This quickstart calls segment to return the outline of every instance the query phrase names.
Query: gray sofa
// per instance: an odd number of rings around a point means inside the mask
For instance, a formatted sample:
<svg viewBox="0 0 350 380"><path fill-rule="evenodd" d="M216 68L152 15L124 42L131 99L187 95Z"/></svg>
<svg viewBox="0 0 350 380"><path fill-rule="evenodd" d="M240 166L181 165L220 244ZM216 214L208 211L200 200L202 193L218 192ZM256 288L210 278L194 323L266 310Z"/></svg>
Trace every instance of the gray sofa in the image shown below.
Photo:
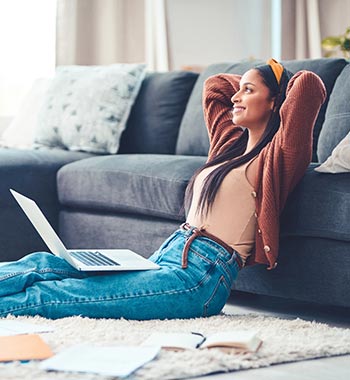
<svg viewBox="0 0 350 380"><path fill-rule="evenodd" d="M182 200L187 183L195 170L206 161L209 144L203 117L201 98L203 82L208 76L220 72L242 73L259 62L211 64L201 75L189 72L149 73L144 80L122 137L119 152L115 155L96 155L58 150L28 150L0 149L0 198L1 206L0 219L1 231L0 238L1 260L14 260L29 252L47 249L7 190L13 188L35 199L69 248L101 248L128 247L146 256L150 255L160 244L185 218ZM242 269L235 285L236 290L271 295L332 305L350 307L350 174L320 174L312 169L326 159L336 145L350 129L350 64L342 59L320 59L283 62L293 72L303 69L312 70L321 76L327 88L328 97L319 114L314 131L313 161L303 179L291 195L282 218L279 266L271 272L259 265Z"/></svg>

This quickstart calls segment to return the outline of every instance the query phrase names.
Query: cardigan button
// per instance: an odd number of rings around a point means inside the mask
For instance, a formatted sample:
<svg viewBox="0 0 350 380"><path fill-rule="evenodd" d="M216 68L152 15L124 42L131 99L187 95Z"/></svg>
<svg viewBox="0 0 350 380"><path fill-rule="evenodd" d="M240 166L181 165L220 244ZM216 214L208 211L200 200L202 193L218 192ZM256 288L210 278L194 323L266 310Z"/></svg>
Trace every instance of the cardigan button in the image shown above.
<svg viewBox="0 0 350 380"><path fill-rule="evenodd" d="M258 218L258 216L257 212L254 212L254 217L257 218Z"/></svg>
<svg viewBox="0 0 350 380"><path fill-rule="evenodd" d="M260 235L262 232L260 228L257 230Z"/></svg>
<svg viewBox="0 0 350 380"><path fill-rule="evenodd" d="M257 193L254 191L251 192L252 197L256 198L257 197Z"/></svg>
<svg viewBox="0 0 350 380"><path fill-rule="evenodd" d="M264 249L265 253L269 253L271 250L269 246L267 245L265 245L263 249Z"/></svg>
<svg viewBox="0 0 350 380"><path fill-rule="evenodd" d="M277 266L277 262L275 262L272 266L268 267L267 270L271 270L276 268Z"/></svg>

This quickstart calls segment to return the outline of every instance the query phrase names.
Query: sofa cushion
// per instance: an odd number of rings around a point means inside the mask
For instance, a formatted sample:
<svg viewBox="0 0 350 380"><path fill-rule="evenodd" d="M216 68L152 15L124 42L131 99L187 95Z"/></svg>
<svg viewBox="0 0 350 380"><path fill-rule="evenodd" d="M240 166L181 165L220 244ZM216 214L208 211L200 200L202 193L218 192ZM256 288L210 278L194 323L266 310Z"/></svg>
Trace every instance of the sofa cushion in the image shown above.
<svg viewBox="0 0 350 380"><path fill-rule="evenodd" d="M337 79L332 93L331 94L325 117L325 121L320 134L317 152L320 163L325 161L339 142L343 139L350 130L350 101L349 103L350 95L350 63L343 70Z"/></svg>
<svg viewBox="0 0 350 380"><path fill-rule="evenodd" d="M119 153L143 153L166 154L174 154L179 128L185 108L198 74L184 71L172 71L174 72L148 74L144 80L128 120L126 129L122 135Z"/></svg>
<svg viewBox="0 0 350 380"><path fill-rule="evenodd" d="M116 153L119 147L120 137L125 128L132 106L140 89L146 70L146 64L114 64L102 66L61 66L57 68L55 77L51 81L45 96L38 119L38 126L35 136L35 145L40 146L61 148L75 151L83 151L95 153Z"/></svg>
<svg viewBox="0 0 350 380"><path fill-rule="evenodd" d="M205 157L191 157L168 155L121 155L96 157L67 165L58 172L58 188L59 200L63 206L75 209L100 212L104 210L112 213L116 211L144 215L151 215L180 221L184 219L183 199L186 186L194 171L205 162Z"/></svg>
<svg viewBox="0 0 350 380"><path fill-rule="evenodd" d="M303 236L350 241L350 175L347 173L334 175L321 173L314 171L316 164L311 164L308 169L304 177L290 196L281 220L281 231L282 235L293 236Z"/></svg>
<svg viewBox="0 0 350 380"><path fill-rule="evenodd" d="M270 271L266 270L266 265L247 266L240 272L234 284L234 289L245 292L299 300L315 304L342 306L349 309L349 287L350 281L348 268L350 267L349 242L313 237L282 237L280 244L280 252L277 269Z"/></svg>
<svg viewBox="0 0 350 380"><path fill-rule="evenodd" d="M202 92L204 81L210 76L221 72L242 74L251 68L264 62L260 61L252 61L233 64L217 64L209 66L199 77L190 98L181 124L176 152L178 154L187 154L206 155L209 147L209 142L204 121L202 106ZM317 162L317 146L318 138L325 116L329 95L339 74L346 65L347 60L335 58L333 59L295 60L282 62L288 70L294 73L300 70L309 70L314 72L320 76L324 82L326 87L328 96L320 111L314 128L313 151L313 155L312 160Z"/></svg>
<svg viewBox="0 0 350 380"><path fill-rule="evenodd" d="M68 210L60 211L60 216L59 220L60 226L59 230L61 238L69 248L94 249L105 249L126 248L131 249L138 253L148 257L155 251L168 236L179 227L179 220L170 220L149 215L117 213L108 213L104 211L98 212L94 211Z"/></svg>

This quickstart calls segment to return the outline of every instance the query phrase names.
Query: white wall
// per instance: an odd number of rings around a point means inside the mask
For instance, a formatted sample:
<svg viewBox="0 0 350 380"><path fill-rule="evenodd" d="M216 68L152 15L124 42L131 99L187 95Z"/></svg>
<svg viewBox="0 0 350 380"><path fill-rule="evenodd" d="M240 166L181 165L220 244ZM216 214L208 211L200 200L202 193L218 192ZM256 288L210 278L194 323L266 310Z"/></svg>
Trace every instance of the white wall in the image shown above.
<svg viewBox="0 0 350 380"><path fill-rule="evenodd" d="M166 0L169 30L170 69L179 69L185 66L207 66L208 64L226 61L238 61L252 58L267 59L272 55L271 40L271 0ZM346 28L350 26L350 0L318 0L319 11L321 39L327 36L343 34ZM295 9L297 0L281 0L282 4L283 21L282 28L283 36L281 36L283 43L281 47L282 59L296 59L296 33L295 29L296 19ZM305 3L310 0L301 1Z"/></svg>
<svg viewBox="0 0 350 380"><path fill-rule="evenodd" d="M179 69L184 66L191 65L206 65L216 62L234 61L255 58L265 59L271 56L270 35L270 0L167 0L166 4L167 8L169 31L170 63L171 69Z"/></svg>

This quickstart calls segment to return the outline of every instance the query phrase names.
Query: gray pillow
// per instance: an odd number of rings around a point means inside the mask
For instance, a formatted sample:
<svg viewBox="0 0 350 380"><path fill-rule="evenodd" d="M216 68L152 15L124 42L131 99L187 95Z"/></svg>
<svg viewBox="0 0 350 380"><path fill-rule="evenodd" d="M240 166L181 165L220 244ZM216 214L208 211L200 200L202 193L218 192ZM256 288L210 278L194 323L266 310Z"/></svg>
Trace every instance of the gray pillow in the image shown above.
<svg viewBox="0 0 350 380"><path fill-rule="evenodd" d="M38 119L38 129L35 135L35 147L41 146L67 149L74 151L83 151L95 153L116 153L119 147L119 139L125 127L131 108L138 93L145 74L146 65L142 64L115 64L106 66L62 66L57 69L56 74L49 86Z"/></svg>
<svg viewBox="0 0 350 380"><path fill-rule="evenodd" d="M121 139L120 149L117 153L143 153L166 154L174 154L179 128L186 106L187 102L199 74L183 71L172 71L174 72L156 73L148 74L144 80L131 112L126 128Z"/></svg>
<svg viewBox="0 0 350 380"><path fill-rule="evenodd" d="M319 160L320 162L324 162L331 154L333 150L342 139L347 135L350 130L350 65L348 64L343 70L337 79L330 97L325 117L325 121L320 133L317 151Z"/></svg>

